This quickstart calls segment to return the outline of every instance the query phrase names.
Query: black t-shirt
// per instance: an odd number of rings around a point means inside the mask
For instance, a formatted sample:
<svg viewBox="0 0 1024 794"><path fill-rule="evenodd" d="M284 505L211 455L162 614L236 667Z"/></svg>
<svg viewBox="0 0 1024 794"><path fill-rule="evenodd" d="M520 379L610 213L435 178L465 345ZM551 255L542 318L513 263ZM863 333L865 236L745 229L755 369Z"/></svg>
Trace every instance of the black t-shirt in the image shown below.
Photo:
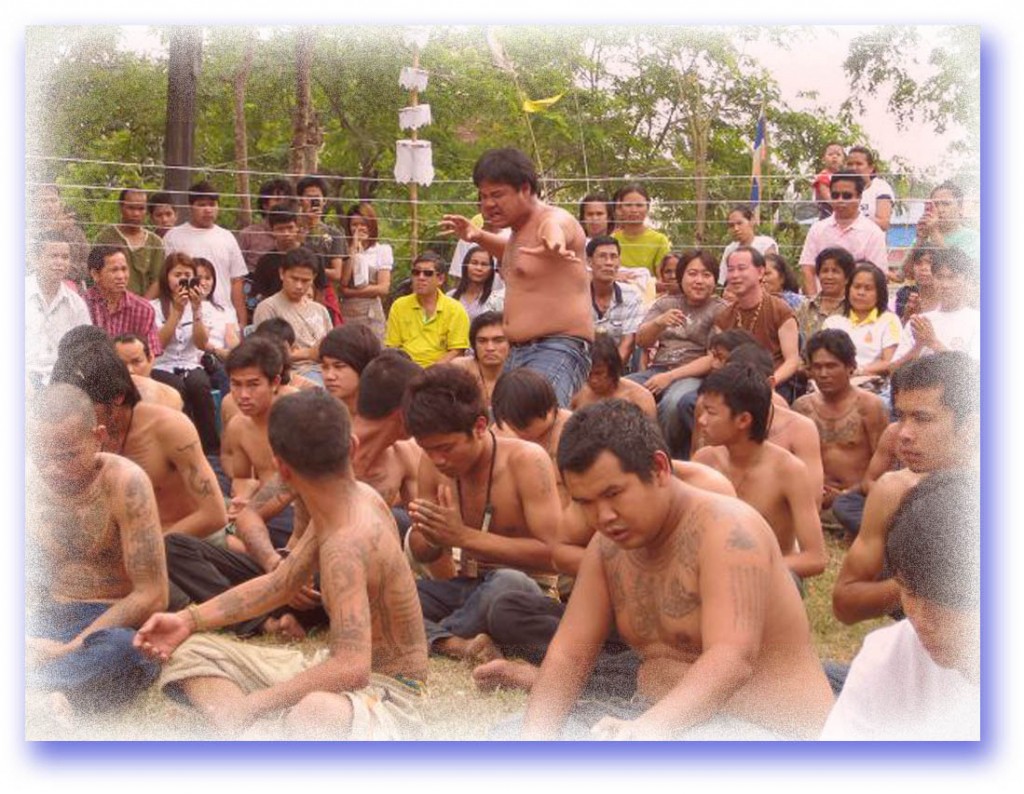
<svg viewBox="0 0 1024 794"><path fill-rule="evenodd" d="M261 299L269 297L281 290L282 285L279 271L285 255L277 251L273 251L260 258L252 274L252 287L251 294L260 296ZM317 256L315 260L317 264L317 270L314 280L314 287L319 290L325 289L328 282L321 257Z"/></svg>

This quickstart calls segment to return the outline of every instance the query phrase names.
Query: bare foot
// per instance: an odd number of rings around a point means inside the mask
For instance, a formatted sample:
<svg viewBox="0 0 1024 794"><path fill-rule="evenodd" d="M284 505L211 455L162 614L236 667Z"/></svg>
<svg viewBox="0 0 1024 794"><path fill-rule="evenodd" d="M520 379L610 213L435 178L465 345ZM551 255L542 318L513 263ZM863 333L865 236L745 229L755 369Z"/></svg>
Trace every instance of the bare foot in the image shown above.
<svg viewBox="0 0 1024 794"><path fill-rule="evenodd" d="M494 691L500 687L530 691L539 674L539 668L521 660L498 659L483 664L475 668L472 674L478 689L488 692Z"/></svg>
<svg viewBox="0 0 1024 794"><path fill-rule="evenodd" d="M280 618L268 618L264 623L262 627L262 633L276 635L288 641L300 641L306 639L306 632L294 616L290 613L286 613Z"/></svg>
<svg viewBox="0 0 1024 794"><path fill-rule="evenodd" d="M504 658L499 648L487 634L481 633L470 639L452 636L438 641L434 645L434 650L443 655L453 658L473 661L483 663Z"/></svg>

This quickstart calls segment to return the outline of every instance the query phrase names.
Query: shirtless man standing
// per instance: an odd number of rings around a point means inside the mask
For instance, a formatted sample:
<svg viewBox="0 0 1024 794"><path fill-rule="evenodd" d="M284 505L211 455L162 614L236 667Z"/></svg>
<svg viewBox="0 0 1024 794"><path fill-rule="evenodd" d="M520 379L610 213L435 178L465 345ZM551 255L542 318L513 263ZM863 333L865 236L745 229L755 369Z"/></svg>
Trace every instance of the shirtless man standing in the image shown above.
<svg viewBox="0 0 1024 794"><path fill-rule="evenodd" d="M636 411L627 427L616 412L614 422L606 420L616 404L606 402L581 410L567 424L559 450L559 463L571 495L598 534L589 545L565 617L547 653L528 703L522 738L547 739L561 736L605 739L813 737L819 731L833 700L812 643L806 615L771 531L755 511L735 500L697 491L673 478L666 445L654 426ZM637 675L638 698L624 708L579 704L572 725L565 725L612 624L643 660Z"/></svg>
<svg viewBox="0 0 1024 794"><path fill-rule="evenodd" d="M797 580L820 574L825 568L827 561L820 521L806 466L792 454L766 440L772 392L765 378L752 367L731 363L709 375L700 387L704 408L700 421L704 432L713 446L702 448L694 458L695 462L707 464L726 475L734 485L738 497L756 509L774 531L785 562Z"/></svg>
<svg viewBox="0 0 1024 794"><path fill-rule="evenodd" d="M482 246L501 262L501 275L506 285L504 328L512 348L507 365L508 370L523 366L535 369L551 381L562 407L566 407L584 382L589 366L589 346L594 337L588 280L584 260L585 233L576 219L564 210L541 203L538 193L538 178L533 164L526 155L512 147L485 151L474 167L473 180L478 190L481 211L487 223L496 228L512 228L512 236L507 240L477 228L464 216L444 215L441 230L457 234L463 241Z"/></svg>
<svg viewBox="0 0 1024 794"><path fill-rule="evenodd" d="M806 352L810 365L810 374L817 387L817 392L800 397L793 405L793 410L812 419L819 430L825 479L822 507L835 507L837 515L856 508L856 501L863 505L862 482L888 420L885 404L877 395L851 385L851 376L856 367L856 348L851 338L843 330L827 329L814 334L807 343ZM855 536L858 527L846 528Z"/></svg>
<svg viewBox="0 0 1024 794"><path fill-rule="evenodd" d="M263 718L287 709L284 726L292 738L413 738L422 724L415 705L428 672L427 649L414 581L395 534L394 524L386 505L371 488L354 480L349 455L351 443L347 412L338 400L322 391L312 390L284 397L273 406L269 425L270 441L281 478L307 506L312 519L302 538L275 571L231 590L203 604L175 613L154 615L140 630L135 643L150 655L166 662L160 685L190 701L223 735L238 735ZM261 614L288 602L318 569L330 618L329 657L307 659L301 650L252 646L205 632Z"/></svg>
<svg viewBox="0 0 1024 794"><path fill-rule="evenodd" d="M420 497L411 503L410 554L422 564L453 560L452 549L461 549L459 575L447 580L420 580L418 584L429 644L436 653L485 661L501 654L488 635L487 610L496 596L514 589L542 593L542 586L553 587L555 578L549 548L555 536L560 508L553 467L546 453L534 444L512 438L498 437L488 427L487 413L476 380L468 373L451 365L436 365L410 384L402 403L406 426L423 451L418 480Z"/></svg>
<svg viewBox="0 0 1024 794"><path fill-rule="evenodd" d="M26 604L27 610L26 681L29 688L59 693L50 704L95 712L122 707L156 678L157 669L132 647L133 630L155 612L166 608L168 589L159 520L153 490L145 472L126 458L100 452L106 429L98 425L90 398L75 387L58 383L39 392L31 404L28 445L31 465L28 471L26 502Z"/></svg>
<svg viewBox="0 0 1024 794"><path fill-rule="evenodd" d="M93 402L98 420L106 429L103 451L122 455L140 466L150 479L155 493L163 534L180 533L206 539L228 524L224 500L212 469L202 450L196 428L184 414L155 404L140 402L140 395L125 364L116 356L109 338L85 345L66 349L59 355L51 382L69 384L83 389Z"/></svg>
<svg viewBox="0 0 1024 794"><path fill-rule="evenodd" d="M470 347L474 355L456 358L452 363L465 369L477 377L488 408L490 408L495 385L503 370L510 351L510 347L503 326L503 316L501 312L489 311L480 314L472 320L469 333Z"/></svg>
<svg viewBox="0 0 1024 794"><path fill-rule="evenodd" d="M908 363L893 374L891 384L897 419L897 455L907 468L883 474L870 489L865 504L861 530L844 558L833 592L833 611L840 621L850 624L894 612L900 606L898 585L883 569L885 545L891 519L907 492L932 472L976 466L979 440L979 371L977 363L963 352L943 352Z"/></svg>

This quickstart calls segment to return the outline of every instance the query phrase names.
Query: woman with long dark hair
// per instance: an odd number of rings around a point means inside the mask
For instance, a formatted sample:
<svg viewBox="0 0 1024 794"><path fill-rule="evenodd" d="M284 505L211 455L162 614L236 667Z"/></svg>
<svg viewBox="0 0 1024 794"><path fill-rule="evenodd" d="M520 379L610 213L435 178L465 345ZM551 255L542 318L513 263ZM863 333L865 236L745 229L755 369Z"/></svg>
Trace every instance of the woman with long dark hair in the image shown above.
<svg viewBox="0 0 1024 794"><path fill-rule="evenodd" d="M465 309L471 321L478 315L486 311L501 311L503 307L504 291L495 289L496 272L494 259L486 250L479 246L471 247L462 261L462 273L456 287L448 292L449 296L459 301Z"/></svg>
<svg viewBox="0 0 1024 794"><path fill-rule="evenodd" d="M350 257L352 261L352 276L348 284L342 286L341 313L347 323L363 324L369 326L379 340L383 340L385 331L385 317L381 299L387 296L391 285L391 274L394 264L394 256L391 246L378 241L379 230L376 212L369 203L363 202L349 208L345 222Z"/></svg>

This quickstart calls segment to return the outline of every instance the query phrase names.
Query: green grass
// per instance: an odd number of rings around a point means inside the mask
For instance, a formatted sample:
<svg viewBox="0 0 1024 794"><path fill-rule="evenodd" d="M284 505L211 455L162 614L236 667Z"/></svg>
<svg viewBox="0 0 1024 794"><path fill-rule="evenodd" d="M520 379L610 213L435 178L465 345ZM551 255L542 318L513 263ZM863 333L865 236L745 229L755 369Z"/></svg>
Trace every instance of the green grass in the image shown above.
<svg viewBox="0 0 1024 794"><path fill-rule="evenodd" d="M426 727L424 739L437 740L485 740L492 725L523 710L526 700L525 693L509 691L484 694L477 691L471 677L472 664L432 656L429 686L421 707ZM203 728L190 711L167 699L154 687L147 692L125 713L113 718L91 721L70 731L50 723L44 709L27 708L26 738L62 738L82 740L122 740L143 738L157 740L188 740L204 738ZM806 600L813 640L821 658L849 662L857 652L865 634L890 622L887 618L846 626L835 619L831 609L831 593L846 547L839 541L826 533L826 545L830 562L824 573L808 582ZM303 641L297 646L311 651L322 646L324 634ZM253 642L273 644L274 640L254 637Z"/></svg>

